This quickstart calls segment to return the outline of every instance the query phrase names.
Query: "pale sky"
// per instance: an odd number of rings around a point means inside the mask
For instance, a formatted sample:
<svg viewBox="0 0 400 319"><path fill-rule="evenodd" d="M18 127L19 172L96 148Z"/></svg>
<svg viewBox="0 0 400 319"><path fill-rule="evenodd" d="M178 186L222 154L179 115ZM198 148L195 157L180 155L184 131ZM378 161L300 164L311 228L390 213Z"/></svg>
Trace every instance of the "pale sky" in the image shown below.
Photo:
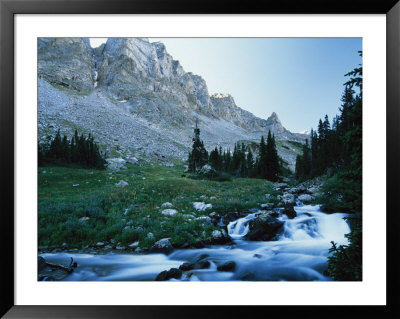
<svg viewBox="0 0 400 319"><path fill-rule="evenodd" d="M357 52L362 50L362 38L149 38L150 42L160 41L164 43L168 52L175 60L179 60L184 70L201 76L206 82L210 93L228 93L232 95L237 105L259 117L267 119L273 111L277 113L283 125L292 132L298 132L317 128L318 120L328 114L330 121L339 112L340 100L346 80L344 75L359 65L362 61ZM91 46L98 46L107 39L91 39Z"/></svg>

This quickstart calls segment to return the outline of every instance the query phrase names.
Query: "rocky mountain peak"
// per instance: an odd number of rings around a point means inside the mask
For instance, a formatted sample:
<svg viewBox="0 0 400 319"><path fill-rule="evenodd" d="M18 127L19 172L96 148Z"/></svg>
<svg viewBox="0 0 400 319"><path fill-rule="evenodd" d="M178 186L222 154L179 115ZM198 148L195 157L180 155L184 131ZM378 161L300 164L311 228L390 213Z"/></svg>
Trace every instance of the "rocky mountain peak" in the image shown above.
<svg viewBox="0 0 400 319"><path fill-rule="evenodd" d="M275 112L272 112L271 116L266 120L266 124L268 128L269 129L273 132L284 133L286 130L283 126L278 116Z"/></svg>

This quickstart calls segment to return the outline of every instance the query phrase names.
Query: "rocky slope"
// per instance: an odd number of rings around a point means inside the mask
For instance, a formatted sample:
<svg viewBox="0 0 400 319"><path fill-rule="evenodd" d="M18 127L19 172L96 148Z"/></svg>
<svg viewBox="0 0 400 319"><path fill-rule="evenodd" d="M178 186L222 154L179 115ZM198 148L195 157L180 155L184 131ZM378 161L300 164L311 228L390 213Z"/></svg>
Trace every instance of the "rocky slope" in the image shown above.
<svg viewBox="0 0 400 319"><path fill-rule="evenodd" d="M171 57L162 43L150 43L147 39L131 38L111 38L103 45L95 49L91 48L88 39L74 38L39 38L38 45L39 139L43 141L49 135L59 128L62 133L71 134L75 128L83 132L92 132L99 144L114 156L131 154L148 159L185 159L192 142L194 122L198 119L202 138L209 149L219 146L232 148L235 141L259 142L261 135L266 135L269 129L276 135L280 154L293 170L295 158L299 150L287 141L304 142L305 135L293 134L284 128L275 112L266 120L261 119L237 106L232 96L228 94L209 94L206 82L200 76L184 71L180 63Z"/></svg>

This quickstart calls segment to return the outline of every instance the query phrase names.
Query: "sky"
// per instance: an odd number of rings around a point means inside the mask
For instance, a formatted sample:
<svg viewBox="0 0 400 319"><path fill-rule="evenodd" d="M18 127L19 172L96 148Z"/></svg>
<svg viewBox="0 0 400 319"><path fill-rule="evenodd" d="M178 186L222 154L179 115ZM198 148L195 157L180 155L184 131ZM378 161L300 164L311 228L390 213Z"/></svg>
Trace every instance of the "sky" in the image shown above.
<svg viewBox="0 0 400 319"><path fill-rule="evenodd" d="M199 75L206 81L209 93L228 93L232 95L237 105L261 118L266 119L270 116L272 112L276 112L284 127L293 132L301 132L312 128L316 129L319 120L327 114L331 123L333 117L339 113L340 101L346 79L344 75L361 64L362 60L358 53L362 48L362 38L149 38L150 42L163 42L168 52L174 59L179 61L185 71ZM104 37L95 43L91 38L91 45L96 46L105 41Z"/></svg>

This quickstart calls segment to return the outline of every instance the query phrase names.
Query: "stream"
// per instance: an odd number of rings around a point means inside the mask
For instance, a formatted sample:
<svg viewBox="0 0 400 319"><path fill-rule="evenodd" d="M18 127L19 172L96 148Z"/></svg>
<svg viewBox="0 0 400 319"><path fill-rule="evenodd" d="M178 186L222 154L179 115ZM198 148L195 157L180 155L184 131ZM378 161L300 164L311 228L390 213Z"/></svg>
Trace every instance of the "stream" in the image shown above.
<svg viewBox="0 0 400 319"><path fill-rule="evenodd" d="M207 269L196 269L184 273L180 280L187 281L233 281L237 280L258 281L325 281L330 279L324 275L327 265L328 250L332 247L331 241L341 244L349 243L344 235L350 232L350 228L343 218L348 215L343 213L326 214L320 211L319 205L304 205L300 203L294 208L298 216L290 220L284 214L278 218L284 222L283 230L277 241L247 241L242 238L249 230L249 221L255 218L257 213L251 214L232 222L228 226L228 233L236 245L213 246L209 248L195 249L177 249L169 255L159 254L136 255L111 253L100 255L73 253L40 254L49 262L68 265L71 256L78 263L78 267L68 276L63 280L68 281L153 281L160 272L173 268L177 268L185 262L195 262L202 256L211 263ZM217 266L227 262L234 262L236 266L234 271L218 271Z"/></svg>

